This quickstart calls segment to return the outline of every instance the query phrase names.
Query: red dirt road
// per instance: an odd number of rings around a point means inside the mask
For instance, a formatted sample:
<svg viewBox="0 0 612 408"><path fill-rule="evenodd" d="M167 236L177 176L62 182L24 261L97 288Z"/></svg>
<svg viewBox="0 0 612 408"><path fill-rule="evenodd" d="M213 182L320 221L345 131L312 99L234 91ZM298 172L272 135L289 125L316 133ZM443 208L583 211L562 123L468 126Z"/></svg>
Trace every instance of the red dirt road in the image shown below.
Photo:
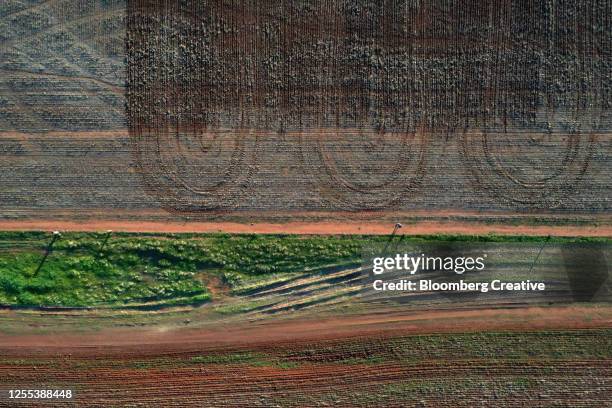
<svg viewBox="0 0 612 408"><path fill-rule="evenodd" d="M167 221L113 221L93 220L81 222L75 221L53 221L49 220L31 221L5 221L0 221L0 230L17 231L81 231L90 232L111 230L119 232L182 233L207 233L218 232L235 233L336 235L349 234L383 235L392 233L393 222L357 222L353 221L331 222L254 223L248 224L233 222L199 222L191 221L187 223ZM438 234L455 234L482 235L489 234L578 237L586 236L595 237L612 237L612 226L540 226L467 223L459 222L420 222L415 224L410 224L399 230L397 234L425 235Z"/></svg>
<svg viewBox="0 0 612 408"><path fill-rule="evenodd" d="M50 383L55 388L73 390L73 401L45 401L46 406L104 406L313 407L317 406L356 407L386 406L453 407L552 406L561 399L565 406L605 407L612 388L612 372L606 344L607 328L612 327L612 307L560 307L485 310L399 311L382 310L365 315L325 317L256 323L239 323L194 329L123 329L81 334L0 335L0 385L5 389L35 389ZM476 337L446 336L423 340L411 335L442 332L474 332ZM494 336L481 336L480 331L505 331ZM517 384L528 387L528 392L516 392ZM513 357L516 351L530 356L526 359ZM0 407L8 400L0 393ZM583 404L586 393L589 404Z"/></svg>
<svg viewBox="0 0 612 408"><path fill-rule="evenodd" d="M146 344L172 349L188 344L216 346L233 346L255 344L261 342L287 342L345 338L389 334L405 335L431 333L501 331L510 330L527 331L540 330L605 328L612 327L612 307L600 306L559 306L555 307L532 307L505 309L441 310L433 311L403 310L399 311L382 309L375 313L360 315L314 317L249 323L220 324L212 327L194 328L157 327L151 328L107 329L99 332L15 335L0 333L0 347L69 348L114 347L139 346Z"/></svg>

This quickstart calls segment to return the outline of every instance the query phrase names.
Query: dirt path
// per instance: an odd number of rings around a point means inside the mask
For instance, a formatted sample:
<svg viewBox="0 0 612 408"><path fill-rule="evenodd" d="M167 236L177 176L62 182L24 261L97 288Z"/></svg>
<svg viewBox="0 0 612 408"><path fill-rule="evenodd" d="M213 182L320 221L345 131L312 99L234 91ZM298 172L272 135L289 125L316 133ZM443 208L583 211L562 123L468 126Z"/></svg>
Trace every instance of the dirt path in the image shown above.
<svg viewBox="0 0 612 408"><path fill-rule="evenodd" d="M430 407L519 406L553 406L562 401L565 406L584 406L584 396L588 395L589 406L607 406L612 371L606 341L609 331L600 328L612 327L612 308L572 307L483 310L421 311L382 311L359 316L335 316L257 324L240 323L224 327L157 331L137 329L86 334L26 336L0 335L0 383L3 389L33 389L51 383L55 389L72 389L72 401L59 401L55 406L89 406L298 407L331 406L337 407L408 406ZM491 336L455 336L418 339L410 334L477 331L515 331ZM524 348L528 358L517 358L514 347ZM517 331L528 331L534 334L516 335Z"/></svg>
<svg viewBox="0 0 612 408"><path fill-rule="evenodd" d="M135 221L112 221L92 220L83 222L42 220L38 221L5 221L0 221L0 230L19 231L41 230L51 231L55 230L66 231L104 231L109 230L125 232L182 233L208 233L213 232L279 234L327 234L331 235L352 234L364 234L379 235L390 234L393 229L393 222L357 222L353 221L331 222L254 223L250 224L231 222L209 222ZM492 234L577 237L579 236L612 237L612 226L538 226L466 223L456 222L421 222L405 226L397 234L417 234L421 235L438 234Z"/></svg>
<svg viewBox="0 0 612 408"><path fill-rule="evenodd" d="M98 332L91 332L30 335L0 334L0 348L40 348L49 349L62 348L74 350L81 349L87 353L99 347L139 348L145 345L152 348L173 349L194 345L216 347L241 346L270 342L305 342L324 339L334 339L376 335L495 331L504 330L580 329L612 327L612 307L574 306L559 307L534 307L509 309L421 311L407 310L382 310L364 315L357 315L281 320L256 323L247 322L224 324L196 329L166 327L117 329L109 329Z"/></svg>

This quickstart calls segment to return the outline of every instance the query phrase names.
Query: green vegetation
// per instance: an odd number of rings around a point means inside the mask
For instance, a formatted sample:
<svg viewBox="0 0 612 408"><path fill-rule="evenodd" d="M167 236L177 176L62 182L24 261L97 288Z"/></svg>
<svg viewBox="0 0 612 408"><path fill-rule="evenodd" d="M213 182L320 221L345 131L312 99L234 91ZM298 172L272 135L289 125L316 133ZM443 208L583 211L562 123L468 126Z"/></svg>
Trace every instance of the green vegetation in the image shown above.
<svg viewBox="0 0 612 408"><path fill-rule="evenodd" d="M270 300L265 300L243 302L239 302L231 304L227 304L215 306L213 310L217 313L223 315L229 315L245 313L262 306L270 304Z"/></svg>
<svg viewBox="0 0 612 408"><path fill-rule="evenodd" d="M0 304L23 306L65 306L74 307L107 305L154 304L162 306L203 302L210 298L208 290L198 277L202 273L218 274L228 286L235 286L254 277L262 277L281 272L296 272L350 260L358 261L361 240L329 237L313 237L309 238L272 236L215 234L211 235L176 235L114 234L107 240L106 234L66 233L55 242L51 251L38 273L37 268L43 257L52 236L42 233L8 233L0 233Z"/></svg>
<svg viewBox="0 0 612 408"><path fill-rule="evenodd" d="M51 234L42 232L0 232L0 305L22 306L109 307L158 307L207 302L211 296L202 279L202 275L218 275L224 284L243 291L265 282L287 279L295 272L314 271L340 265L359 265L363 245L383 245L389 240L389 236L307 236L283 235L176 234L138 234L116 233L111 235L88 233L66 233L56 241L41 268L37 271L52 238ZM403 242L442 241L514 242L538 242L546 238L540 237L461 236L438 235L403 238ZM569 242L568 238L554 238L553 241ZM577 241L607 241L600 239L578 239Z"/></svg>
<svg viewBox="0 0 612 408"><path fill-rule="evenodd" d="M282 360L260 352L243 352L245 353L225 354L214 354L192 357L190 360L191 363L204 364L242 364L255 367L275 367L281 369L291 369L300 366L297 362Z"/></svg>
<svg viewBox="0 0 612 408"><path fill-rule="evenodd" d="M374 356L369 358L361 357L351 357L338 360L337 363L351 365L373 365L382 364L388 361L384 357L380 356Z"/></svg>
<svg viewBox="0 0 612 408"><path fill-rule="evenodd" d="M403 337L388 340L373 346L350 342L341 346L342 354L338 356L338 349L331 348L323 351L314 347L301 350L291 356L308 362L329 361L345 364L370 364L389 363L411 365L418 365L426 361L443 361L447 359L455 361L473 361L477 360L496 361L506 360L519 362L536 360L547 361L573 359L608 359L612 351L612 342L609 337L612 330L603 329L598 331L583 331L581 335L568 331L545 331L522 333L498 332L432 334Z"/></svg>
<svg viewBox="0 0 612 408"><path fill-rule="evenodd" d="M266 355L262 353L246 352L245 353L223 354L212 354L192 357L190 361L194 363L205 364L250 364L255 362L259 362L266 358Z"/></svg>

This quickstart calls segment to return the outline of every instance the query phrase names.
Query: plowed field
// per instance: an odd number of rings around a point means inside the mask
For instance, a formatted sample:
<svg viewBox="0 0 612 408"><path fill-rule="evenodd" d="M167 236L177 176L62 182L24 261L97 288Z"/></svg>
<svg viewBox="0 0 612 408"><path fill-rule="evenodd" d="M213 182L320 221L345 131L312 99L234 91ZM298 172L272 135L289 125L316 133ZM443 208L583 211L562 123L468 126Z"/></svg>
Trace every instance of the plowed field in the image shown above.
<svg viewBox="0 0 612 408"><path fill-rule="evenodd" d="M518 406L536 407L553 405L595 407L607 406L612 389L610 315L609 309L583 308L546 308L519 310L501 310L484 313L468 311L445 313L441 312L387 313L331 319L289 321L255 325L243 324L209 330L174 330L163 332L133 329L78 335L0 336L0 369L4 387L46 384L50 388L72 388L81 406L300 406L421 406L425 407Z"/></svg>

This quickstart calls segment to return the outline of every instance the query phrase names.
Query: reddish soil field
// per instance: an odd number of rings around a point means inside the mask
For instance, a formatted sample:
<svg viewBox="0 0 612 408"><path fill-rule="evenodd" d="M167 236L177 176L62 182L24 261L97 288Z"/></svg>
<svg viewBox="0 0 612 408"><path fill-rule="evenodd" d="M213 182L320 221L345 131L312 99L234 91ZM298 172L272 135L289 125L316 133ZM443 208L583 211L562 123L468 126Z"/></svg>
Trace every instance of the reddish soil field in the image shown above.
<svg viewBox="0 0 612 408"><path fill-rule="evenodd" d="M5 388L47 385L52 388L71 388L81 406L369 406L373 403L386 406L503 406L549 406L559 400L571 406L606 406L612 387L609 329L612 325L612 311L608 308L556 307L546 308L420 312L379 313L362 316L280 321L262 324L239 324L211 329L153 330L117 330L81 335L0 336L0 370Z"/></svg>

